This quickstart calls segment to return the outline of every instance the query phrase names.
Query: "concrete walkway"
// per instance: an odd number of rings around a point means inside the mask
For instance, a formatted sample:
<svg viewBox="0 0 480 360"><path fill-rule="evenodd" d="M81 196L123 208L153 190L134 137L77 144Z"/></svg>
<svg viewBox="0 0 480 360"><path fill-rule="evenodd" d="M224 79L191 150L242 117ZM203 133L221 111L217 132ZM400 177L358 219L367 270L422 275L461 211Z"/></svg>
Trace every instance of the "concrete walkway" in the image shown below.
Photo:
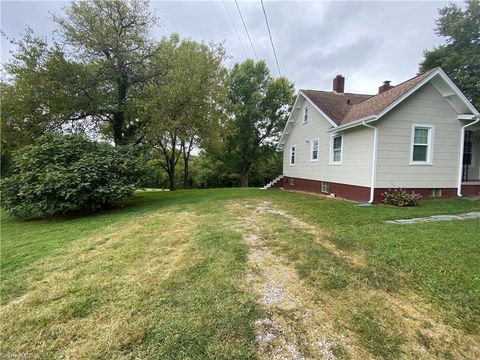
<svg viewBox="0 0 480 360"><path fill-rule="evenodd" d="M459 220L472 219L476 219L480 218L480 212L471 212L457 215L435 215L427 217L416 218L408 219L403 219L386 221L386 223L395 224L413 224L430 222L443 221Z"/></svg>

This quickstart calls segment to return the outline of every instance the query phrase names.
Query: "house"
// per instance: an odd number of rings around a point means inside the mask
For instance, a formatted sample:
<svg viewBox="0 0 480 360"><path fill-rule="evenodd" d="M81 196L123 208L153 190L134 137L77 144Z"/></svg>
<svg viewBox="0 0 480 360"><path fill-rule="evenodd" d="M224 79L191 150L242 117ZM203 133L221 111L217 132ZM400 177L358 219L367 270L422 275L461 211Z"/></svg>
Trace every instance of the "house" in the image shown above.
<svg viewBox="0 0 480 360"><path fill-rule="evenodd" d="M436 68L395 86L386 80L376 95L345 93L345 78L339 74L333 81L333 91L300 90L278 145L277 149L283 152L283 177L274 186L289 189L321 193L361 202L380 202L384 192L392 188L403 188L419 193L425 198L438 198L480 195L480 114L442 69Z"/></svg>

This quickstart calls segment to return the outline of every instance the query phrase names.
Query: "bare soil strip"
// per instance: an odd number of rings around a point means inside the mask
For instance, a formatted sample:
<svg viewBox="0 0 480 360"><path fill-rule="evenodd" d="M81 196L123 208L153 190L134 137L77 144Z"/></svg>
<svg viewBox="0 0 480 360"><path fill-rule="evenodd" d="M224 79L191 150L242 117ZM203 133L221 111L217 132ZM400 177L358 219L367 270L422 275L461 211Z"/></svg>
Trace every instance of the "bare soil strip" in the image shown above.
<svg viewBox="0 0 480 360"><path fill-rule="evenodd" d="M265 317L256 321L257 344L260 358L265 359L336 359L334 352L336 348L345 348L352 352L361 354L365 352L343 335L335 332L333 325L328 319L324 311L315 304L312 292L299 277L295 269L281 258L273 254L267 247L262 237L262 221L259 215L267 213L286 217L291 221L292 225L304 229L314 230L310 225L284 212L273 208L270 203L264 202L256 206L249 204L229 206L232 213L243 213L238 226L244 234L244 238L250 249L249 261L251 266L251 271L247 279L247 286L257 293L259 303L265 310Z"/></svg>
<svg viewBox="0 0 480 360"><path fill-rule="evenodd" d="M480 337L468 334L443 323L437 309L433 309L424 299L413 293L389 293L365 284L355 284L338 293L321 292L317 289L313 289L301 279L292 264L276 252L274 255L264 238L267 231L271 237L272 222L278 221L279 216L297 230L314 236L314 241L319 243L328 252L346 262L354 268L363 269L367 266L363 253L345 253L328 240L325 231L305 222L267 202L244 201L229 203L229 210L238 220L237 227L242 232L250 250L249 260L251 269L246 281L246 286L256 292L259 303L265 311L265 317L256 322L257 342L259 357L263 359L331 359L343 358L360 359L375 358L362 339L349 324L356 312L362 311L363 305L375 304L375 321L379 320L382 325L392 326L402 336L400 358L439 359L449 352L456 358L479 359L480 351Z"/></svg>

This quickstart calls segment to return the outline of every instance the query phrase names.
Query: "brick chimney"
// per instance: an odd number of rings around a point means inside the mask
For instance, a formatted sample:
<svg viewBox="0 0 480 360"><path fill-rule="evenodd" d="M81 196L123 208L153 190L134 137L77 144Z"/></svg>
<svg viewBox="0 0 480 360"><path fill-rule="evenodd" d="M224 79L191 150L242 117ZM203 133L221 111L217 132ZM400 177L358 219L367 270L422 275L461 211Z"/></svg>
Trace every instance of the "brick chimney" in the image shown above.
<svg viewBox="0 0 480 360"><path fill-rule="evenodd" d="M378 92L379 94L384 92L394 87L395 86L390 85L391 81L384 81L383 85L380 86L378 90Z"/></svg>
<svg viewBox="0 0 480 360"><path fill-rule="evenodd" d="M342 75L338 74L333 80L333 91L335 91L337 93L344 93L344 89L345 79Z"/></svg>

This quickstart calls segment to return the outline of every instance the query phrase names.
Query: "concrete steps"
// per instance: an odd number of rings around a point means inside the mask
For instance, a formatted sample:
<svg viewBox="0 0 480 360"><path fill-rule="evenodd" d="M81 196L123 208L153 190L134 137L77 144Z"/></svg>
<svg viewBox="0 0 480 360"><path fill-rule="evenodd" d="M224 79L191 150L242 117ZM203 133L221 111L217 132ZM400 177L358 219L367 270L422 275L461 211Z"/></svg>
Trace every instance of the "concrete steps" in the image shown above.
<svg viewBox="0 0 480 360"><path fill-rule="evenodd" d="M261 189L265 190L270 188L274 185L279 181L282 179L283 179L284 175L280 175L278 176L266 185L263 187L259 189Z"/></svg>

